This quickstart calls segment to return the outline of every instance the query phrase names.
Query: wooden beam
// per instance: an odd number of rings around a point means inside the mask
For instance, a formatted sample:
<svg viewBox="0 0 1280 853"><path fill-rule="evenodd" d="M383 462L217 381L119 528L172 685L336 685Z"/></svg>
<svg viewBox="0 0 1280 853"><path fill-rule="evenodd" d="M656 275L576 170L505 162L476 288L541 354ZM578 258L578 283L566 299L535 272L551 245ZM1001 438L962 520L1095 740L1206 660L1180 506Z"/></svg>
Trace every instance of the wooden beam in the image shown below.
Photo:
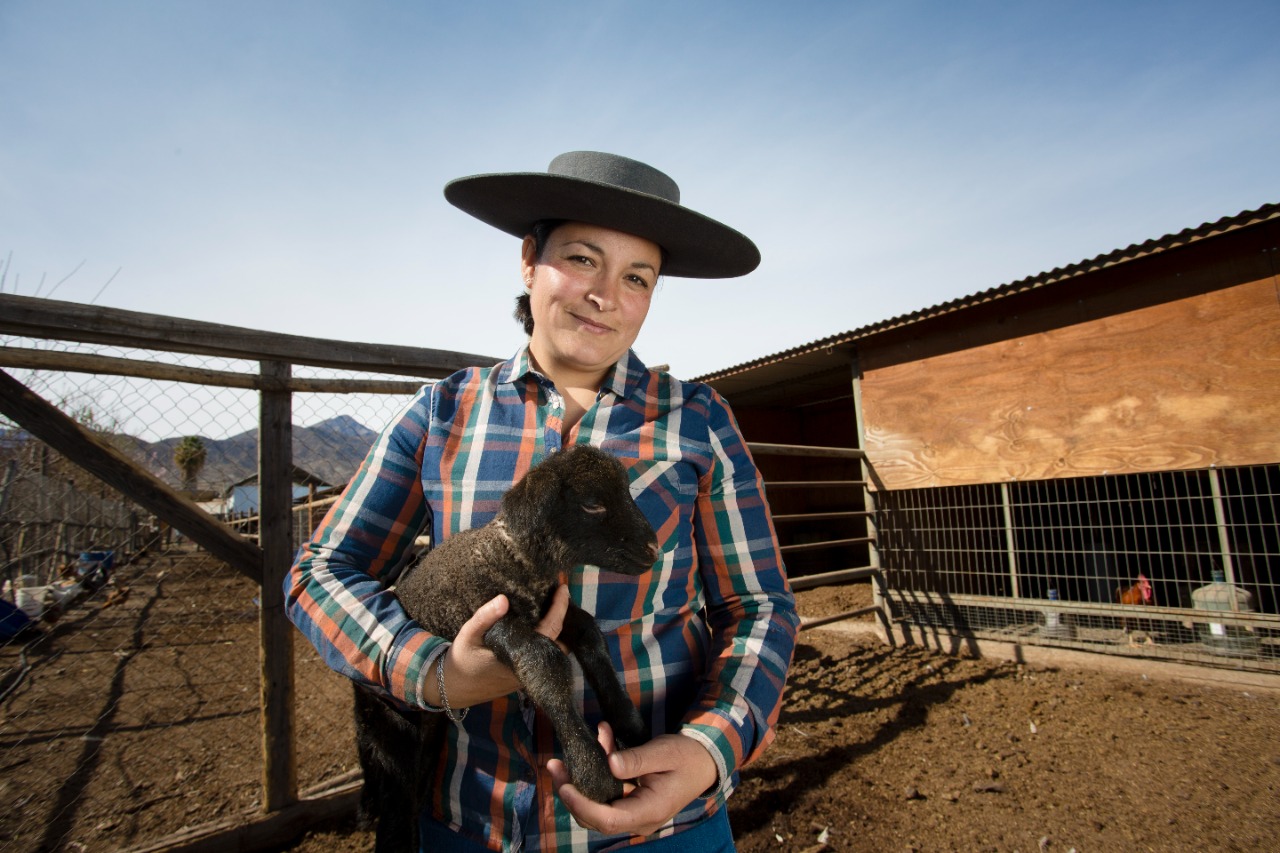
<svg viewBox="0 0 1280 853"><path fill-rule="evenodd" d="M278 849L295 841L308 829L319 823L355 814L362 784L358 778L334 789L306 797L286 808L266 815L250 813L217 822L183 830L145 845L128 849L126 853L226 853L230 851L245 851Z"/></svg>
<svg viewBox="0 0 1280 853"><path fill-rule="evenodd" d="M1240 627L1270 631L1280 631L1280 614L1239 611L1235 612L1176 607L1112 604L1095 602L1051 601L1047 599L1006 597L943 593L895 588L891 594L894 603L904 608L911 605L950 606L965 606L1000 609L1068 613L1084 616L1102 616L1118 618L1205 622L1214 622Z"/></svg>
<svg viewBox="0 0 1280 853"><path fill-rule="evenodd" d="M802 620L800 627L801 631L823 626L848 619L870 614L882 615L880 606L871 605L828 616Z"/></svg>
<svg viewBox="0 0 1280 853"><path fill-rule="evenodd" d="M258 390L264 385L260 375L189 367L141 360L15 347L0 347L0 367L8 367L123 376L215 386ZM403 380L291 378L286 383L287 390L306 393L355 393L414 394L424 383L420 380Z"/></svg>
<svg viewBox="0 0 1280 853"><path fill-rule="evenodd" d="M840 570L790 579L789 583L793 591L800 591L830 585L847 583L875 578L879 573L879 569L868 567L852 569Z"/></svg>
<svg viewBox="0 0 1280 853"><path fill-rule="evenodd" d="M808 513L775 514L771 517L775 523L799 521L811 521L865 518L873 514L865 510L854 510L852 511L839 511Z"/></svg>
<svg viewBox="0 0 1280 853"><path fill-rule="evenodd" d="M35 338L45 338L257 360L278 359L300 364L438 378L465 367L493 364L501 359L488 356L423 348L349 342L274 333L200 321L9 294L0 294L0 332Z"/></svg>
<svg viewBox="0 0 1280 853"><path fill-rule="evenodd" d="M806 551L818 550L826 548L864 544L874 541L874 537L870 536L859 537L784 545L780 546L779 550L785 554Z"/></svg>
<svg viewBox="0 0 1280 853"><path fill-rule="evenodd" d="M748 442L748 448L753 455L778 455L835 458L862 459L866 456L863 450L855 448L794 445L754 442Z"/></svg>
<svg viewBox="0 0 1280 853"><path fill-rule="evenodd" d="M262 553L259 548L207 514L191 501L60 411L4 371L0 371L0 412L80 467L94 475L175 528L180 530L216 557L257 582L262 581Z"/></svg>
<svg viewBox="0 0 1280 853"><path fill-rule="evenodd" d="M294 706L293 628L285 614L283 584L292 562L292 450L291 393L283 390L263 390L260 395L259 464L259 495L260 541L263 551L263 577L260 595L260 648L264 811L276 811L297 801ZM283 387L290 375L289 363L264 360L261 367L264 384Z"/></svg>

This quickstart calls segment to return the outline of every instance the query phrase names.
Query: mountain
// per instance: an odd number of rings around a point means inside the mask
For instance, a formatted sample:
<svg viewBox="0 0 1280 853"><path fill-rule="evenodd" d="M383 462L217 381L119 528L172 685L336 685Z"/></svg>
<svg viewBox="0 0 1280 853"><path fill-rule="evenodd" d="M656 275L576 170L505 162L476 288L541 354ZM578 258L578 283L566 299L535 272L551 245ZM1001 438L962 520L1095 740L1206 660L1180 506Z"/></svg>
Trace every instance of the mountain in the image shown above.
<svg viewBox="0 0 1280 853"><path fill-rule="evenodd" d="M361 424L350 416L342 415L310 427L293 427L293 452L294 464L334 485L345 485L368 453L377 433ZM252 469L256 471L256 462Z"/></svg>
<svg viewBox="0 0 1280 853"><path fill-rule="evenodd" d="M341 415L308 427L293 426L293 463L334 486L345 485L369 451L377 433L347 415ZM221 492L234 483L244 480L257 472L258 433L256 429L223 439L200 438L206 447L206 461L197 479L197 489ZM174 451L184 437L174 437L151 443L127 434L114 433L106 436L112 445L141 464L148 471L175 488L183 488L181 472L174 462ZM0 458L14 458L33 437L21 428L0 429Z"/></svg>

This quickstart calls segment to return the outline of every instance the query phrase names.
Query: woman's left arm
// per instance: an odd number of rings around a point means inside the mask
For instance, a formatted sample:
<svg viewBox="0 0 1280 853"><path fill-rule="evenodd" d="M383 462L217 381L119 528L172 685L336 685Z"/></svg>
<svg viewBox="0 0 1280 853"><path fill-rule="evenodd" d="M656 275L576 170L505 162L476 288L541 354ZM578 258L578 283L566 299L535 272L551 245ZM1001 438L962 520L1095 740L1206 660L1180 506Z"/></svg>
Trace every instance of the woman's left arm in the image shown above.
<svg viewBox="0 0 1280 853"><path fill-rule="evenodd" d="M720 787L726 791L736 770L758 757L772 741L800 622L786 575L762 480L729 407L714 391L708 389L708 425L712 464L700 479L694 530L711 639L703 690L683 720L681 733L702 743L716 761Z"/></svg>
<svg viewBox="0 0 1280 853"><path fill-rule="evenodd" d="M551 772L566 806L581 824L607 833L651 834L698 797L728 790L737 769L757 757L772 741L799 624L760 477L729 408L711 389L704 387L710 464L700 478L694 521L694 545L705 592L711 638L703 687L683 719L679 734L662 735L642 746L615 753L606 726L600 741L611 754L611 766L617 778L638 780L640 787L618 802L606 805L593 803L571 787L561 790L568 778L557 761Z"/></svg>

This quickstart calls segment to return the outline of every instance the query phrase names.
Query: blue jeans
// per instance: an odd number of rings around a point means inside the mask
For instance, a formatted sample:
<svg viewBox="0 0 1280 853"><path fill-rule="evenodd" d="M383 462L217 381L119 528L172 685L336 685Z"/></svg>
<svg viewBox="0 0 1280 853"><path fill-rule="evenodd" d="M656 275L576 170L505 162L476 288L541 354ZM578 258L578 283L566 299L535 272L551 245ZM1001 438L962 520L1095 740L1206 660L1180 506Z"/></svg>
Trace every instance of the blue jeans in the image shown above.
<svg viewBox="0 0 1280 853"><path fill-rule="evenodd" d="M659 839L640 845L625 848L626 853L641 851L645 853L688 853L693 850L702 853L736 853L733 841L726 807L721 807L717 812L692 827L673 836ZM420 822L421 830L421 853L488 853L485 846L454 832L444 825L425 815Z"/></svg>

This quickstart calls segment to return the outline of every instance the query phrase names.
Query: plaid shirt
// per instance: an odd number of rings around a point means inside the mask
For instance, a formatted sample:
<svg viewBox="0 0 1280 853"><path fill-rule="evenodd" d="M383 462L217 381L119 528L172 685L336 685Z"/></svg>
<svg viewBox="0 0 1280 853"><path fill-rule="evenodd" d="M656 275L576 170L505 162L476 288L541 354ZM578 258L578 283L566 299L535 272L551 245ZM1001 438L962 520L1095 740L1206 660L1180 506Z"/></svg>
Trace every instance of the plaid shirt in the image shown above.
<svg viewBox="0 0 1280 853"><path fill-rule="evenodd" d="M669 836L717 809L737 784L737 769L758 755L771 741L799 624L760 479L728 406L708 387L649 370L630 352L616 364L592 407L569 433L568 442L600 446L621 459L629 471L632 495L658 534L662 555L654 570L636 578L577 567L568 578L572 599L597 617L627 690L654 733L681 732L707 747L719 768L720 788L688 805L660 834ZM531 367L526 350L492 368L464 370L420 392L378 438L362 466L302 552L286 580L287 612L334 670L415 706L424 707L423 683L446 644L409 620L387 587L428 525L433 543L494 518L504 493L533 465L560 448L564 405L553 384ZM461 725L449 725L442 770L430 807L435 818L493 849L598 851L624 846L637 839L609 838L579 828L553 792L546 761L561 755L549 721L518 693L472 708ZM578 697L589 724L600 717L576 667Z"/></svg>

